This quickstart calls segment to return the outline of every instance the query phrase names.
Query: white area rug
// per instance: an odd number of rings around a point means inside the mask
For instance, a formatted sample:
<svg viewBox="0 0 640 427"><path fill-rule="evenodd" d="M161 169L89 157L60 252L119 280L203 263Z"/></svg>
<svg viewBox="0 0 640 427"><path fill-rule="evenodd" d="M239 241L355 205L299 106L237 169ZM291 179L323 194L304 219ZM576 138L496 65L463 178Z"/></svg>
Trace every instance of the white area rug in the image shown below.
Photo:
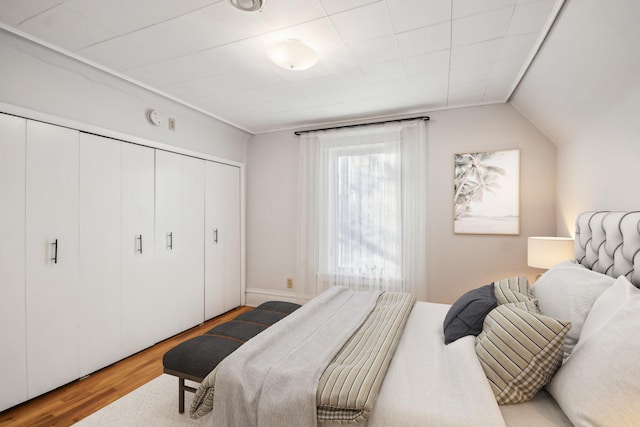
<svg viewBox="0 0 640 427"><path fill-rule="evenodd" d="M177 377L164 374L142 386L74 425L79 427L126 426L151 426L155 427L196 426L212 425L210 414L198 420L190 419L188 413L194 393L185 392L185 413L178 414L178 381Z"/></svg>

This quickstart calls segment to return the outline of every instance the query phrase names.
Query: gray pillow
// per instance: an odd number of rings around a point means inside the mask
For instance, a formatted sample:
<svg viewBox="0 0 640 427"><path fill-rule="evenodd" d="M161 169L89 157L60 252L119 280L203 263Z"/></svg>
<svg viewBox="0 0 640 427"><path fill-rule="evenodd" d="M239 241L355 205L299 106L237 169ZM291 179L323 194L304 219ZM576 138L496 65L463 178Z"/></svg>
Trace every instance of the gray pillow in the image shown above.
<svg viewBox="0 0 640 427"><path fill-rule="evenodd" d="M443 326L446 345L462 337L469 335L477 336L482 330L484 320L488 313L498 305L498 302L494 292L494 284L492 283L470 291L461 296L450 308L445 318Z"/></svg>

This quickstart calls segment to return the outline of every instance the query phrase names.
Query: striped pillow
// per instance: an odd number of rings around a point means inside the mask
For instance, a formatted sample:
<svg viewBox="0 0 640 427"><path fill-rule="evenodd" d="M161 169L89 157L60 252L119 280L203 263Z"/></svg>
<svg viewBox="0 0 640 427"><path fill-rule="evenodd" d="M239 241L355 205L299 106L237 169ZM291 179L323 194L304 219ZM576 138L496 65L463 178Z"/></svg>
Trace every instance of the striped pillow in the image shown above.
<svg viewBox="0 0 640 427"><path fill-rule="evenodd" d="M564 338L571 326L569 322L561 322L540 314L527 311L509 304L504 304L491 311L485 320L483 331L476 339L476 353L499 405L524 402L531 399L543 386L549 382L562 363Z"/></svg>
<svg viewBox="0 0 640 427"><path fill-rule="evenodd" d="M511 303L505 304L513 308L518 308L532 313L541 314L536 303L536 302L535 298L534 300L529 300L518 302Z"/></svg>
<svg viewBox="0 0 640 427"><path fill-rule="evenodd" d="M524 294L530 297L534 297L533 296L528 280L526 276L519 276L515 277L512 277L494 282L496 287L497 286L504 289L510 289L510 290Z"/></svg>
<svg viewBox="0 0 640 427"><path fill-rule="evenodd" d="M524 276L518 276L504 279L494 282L494 292L499 304L505 304L519 302L532 302L536 307L535 311L539 312L537 305L537 301L534 297L528 283L528 279Z"/></svg>

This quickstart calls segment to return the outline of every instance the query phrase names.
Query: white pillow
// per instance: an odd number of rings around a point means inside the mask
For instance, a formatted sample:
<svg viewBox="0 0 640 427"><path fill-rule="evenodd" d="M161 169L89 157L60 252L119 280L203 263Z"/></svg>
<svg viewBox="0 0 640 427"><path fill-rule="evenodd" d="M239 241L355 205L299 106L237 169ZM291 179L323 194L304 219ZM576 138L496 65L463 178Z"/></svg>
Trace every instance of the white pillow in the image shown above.
<svg viewBox="0 0 640 427"><path fill-rule="evenodd" d="M563 321L569 321L572 326L565 339L564 346L564 361L568 358L579 339L584 322L588 315L595 300L614 283L615 279L611 277L588 269L571 261L567 261L554 266L541 276L532 287L533 296L537 299L540 312L545 315Z"/></svg>
<svg viewBox="0 0 640 427"><path fill-rule="evenodd" d="M640 364L637 359L640 352L640 289L635 288L623 275L615 281L614 285L603 293L596 301L582 329L582 335L572 354L556 374L547 388L570 420L577 426L591 425L596 426L640 426Z"/></svg>

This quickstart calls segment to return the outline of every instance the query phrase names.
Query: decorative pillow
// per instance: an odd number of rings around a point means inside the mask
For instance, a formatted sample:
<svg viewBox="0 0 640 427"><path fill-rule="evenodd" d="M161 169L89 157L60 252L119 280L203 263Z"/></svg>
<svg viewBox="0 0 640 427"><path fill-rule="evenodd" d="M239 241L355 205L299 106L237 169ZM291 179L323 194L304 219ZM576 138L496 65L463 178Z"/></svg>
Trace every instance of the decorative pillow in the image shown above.
<svg viewBox="0 0 640 427"><path fill-rule="evenodd" d="M640 353L640 290L635 287L622 275L595 302L583 326L581 336L571 355L563 365L547 388L574 425L640 426L640 411L637 406L640 401L640 365L637 358Z"/></svg>
<svg viewBox="0 0 640 427"><path fill-rule="evenodd" d="M525 301L513 303L509 303L505 305L507 305L514 308L518 308L527 311L534 313L540 314L538 308L538 306L532 301L534 300L528 300L530 301Z"/></svg>
<svg viewBox="0 0 640 427"><path fill-rule="evenodd" d="M496 286L502 289L506 289L521 293L526 295L531 298L533 298L532 292L526 276L518 276L504 279L494 282Z"/></svg>
<svg viewBox="0 0 640 427"><path fill-rule="evenodd" d="M443 326L446 345L462 337L469 335L477 336L482 330L484 320L487 314L498 305L494 292L494 285L490 284L470 291L461 296L450 308L445 318Z"/></svg>
<svg viewBox="0 0 640 427"><path fill-rule="evenodd" d="M570 321L572 326L565 339L564 348L564 360L568 358L577 342L586 319L594 302L604 291L613 285L615 279L611 277L588 269L571 261L566 261L551 268L538 279L532 288L533 296L537 299L540 312L545 315L558 319Z"/></svg>
<svg viewBox="0 0 640 427"><path fill-rule="evenodd" d="M524 402L533 398L540 388L549 382L562 363L563 347L564 338L570 327L570 323L558 321L549 317L515 307L510 304L502 304L490 312L485 320L483 330L476 340L476 353L499 405Z"/></svg>
<svg viewBox="0 0 640 427"><path fill-rule="evenodd" d="M537 303L531 292L528 282L528 279L524 276L517 277L513 277L494 282L494 292L499 304L505 304L519 302L533 302L537 307Z"/></svg>

